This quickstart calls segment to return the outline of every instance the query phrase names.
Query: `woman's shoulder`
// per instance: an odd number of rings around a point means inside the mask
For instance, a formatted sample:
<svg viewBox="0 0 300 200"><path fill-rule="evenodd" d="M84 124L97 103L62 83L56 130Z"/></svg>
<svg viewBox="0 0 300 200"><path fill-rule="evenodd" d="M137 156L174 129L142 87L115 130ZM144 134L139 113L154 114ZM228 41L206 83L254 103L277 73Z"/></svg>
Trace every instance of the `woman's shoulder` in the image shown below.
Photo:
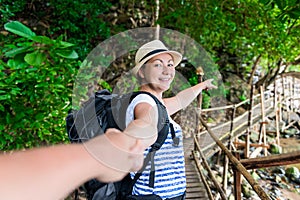
<svg viewBox="0 0 300 200"><path fill-rule="evenodd" d="M135 96L131 102L131 104L138 105L136 104L143 103L149 103L151 106L155 106L156 104L155 100L149 95L144 93L140 93L142 94L138 94L136 97Z"/></svg>

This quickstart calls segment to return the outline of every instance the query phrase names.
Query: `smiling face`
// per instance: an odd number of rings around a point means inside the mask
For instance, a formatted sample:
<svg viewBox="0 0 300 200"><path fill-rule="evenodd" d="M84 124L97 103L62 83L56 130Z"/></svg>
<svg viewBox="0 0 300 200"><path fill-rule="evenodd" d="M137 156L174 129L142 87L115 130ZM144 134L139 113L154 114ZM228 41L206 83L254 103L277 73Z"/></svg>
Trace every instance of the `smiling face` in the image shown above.
<svg viewBox="0 0 300 200"><path fill-rule="evenodd" d="M155 90L153 91L159 92L163 92L169 89L170 85L174 78L175 74L175 68L173 59L171 55L167 53L163 53L156 56L152 58L138 71L138 74L141 78L143 87L150 87L147 89Z"/></svg>

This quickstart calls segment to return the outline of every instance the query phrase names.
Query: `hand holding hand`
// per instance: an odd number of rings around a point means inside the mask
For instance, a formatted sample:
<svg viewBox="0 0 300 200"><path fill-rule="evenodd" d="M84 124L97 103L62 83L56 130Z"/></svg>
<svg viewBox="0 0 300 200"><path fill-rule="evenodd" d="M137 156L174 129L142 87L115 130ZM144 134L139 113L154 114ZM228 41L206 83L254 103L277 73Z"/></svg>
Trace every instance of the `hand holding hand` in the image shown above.
<svg viewBox="0 0 300 200"><path fill-rule="evenodd" d="M142 167L144 158L143 155L145 148L141 141L133 137L131 137L116 129L108 129L105 134L97 137L89 141L84 144L86 149L94 159L102 165L106 166L106 173L100 172L98 179L104 182L109 181L109 182L114 181L121 180L128 172L133 171L138 171Z"/></svg>

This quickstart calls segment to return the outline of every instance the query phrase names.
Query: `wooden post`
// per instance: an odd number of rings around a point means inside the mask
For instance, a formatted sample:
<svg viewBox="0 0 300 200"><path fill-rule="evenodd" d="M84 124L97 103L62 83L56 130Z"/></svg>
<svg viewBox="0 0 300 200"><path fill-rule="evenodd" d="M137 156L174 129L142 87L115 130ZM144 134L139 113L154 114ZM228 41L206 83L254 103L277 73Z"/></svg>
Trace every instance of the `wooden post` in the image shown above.
<svg viewBox="0 0 300 200"><path fill-rule="evenodd" d="M281 81L282 79L282 85L281 96L280 100L281 104L280 103L281 107L281 112L280 115L281 113L280 117L281 121L283 120L283 105L285 98L285 79L282 75Z"/></svg>
<svg viewBox="0 0 300 200"><path fill-rule="evenodd" d="M295 110L295 86L296 88L295 83L296 85L295 81L295 77L292 77L292 80L291 91L292 89L291 94L292 92L291 97L291 104L292 112L296 111Z"/></svg>
<svg viewBox="0 0 300 200"><path fill-rule="evenodd" d="M225 194L215 177L207 162L205 157L202 152L198 141L196 141L196 145L202 161L203 165L207 171L209 176L214 184L216 188L221 196L222 200L226 200L227 199Z"/></svg>
<svg viewBox="0 0 300 200"><path fill-rule="evenodd" d="M242 197L241 196L242 191L241 190L241 175L240 171L233 166L234 183L234 194L235 200L241 200ZM234 154L238 161L239 159L240 161L240 156L239 152L234 152Z"/></svg>
<svg viewBox="0 0 300 200"><path fill-rule="evenodd" d="M203 125L207 130L207 131L216 143L224 152L227 155L231 162L234 167L238 169L252 187L257 194L259 195L262 200L269 200L270 198L268 195L259 185L253 178L249 172L246 169L233 155L220 140L216 136L210 128L202 118L200 115L200 120Z"/></svg>
<svg viewBox="0 0 300 200"><path fill-rule="evenodd" d="M200 66L196 69L196 73L198 76L198 83L201 83L203 80L204 72L202 67ZM202 98L202 92L198 95L197 100L197 106L200 110L201 113Z"/></svg>
<svg viewBox="0 0 300 200"><path fill-rule="evenodd" d="M159 11L160 5L159 4L159 0L156 0L156 7L155 18L155 22L156 24L159 17ZM160 39L159 38L160 27L158 23L156 27L156 32L155 37L156 39Z"/></svg>
<svg viewBox="0 0 300 200"><path fill-rule="evenodd" d="M264 90L263 86L260 86L261 102L261 112L262 128L262 137L264 146L266 146L267 145L266 136L265 115L265 107L264 94ZM267 148L264 148L264 155L267 156Z"/></svg>
<svg viewBox="0 0 300 200"><path fill-rule="evenodd" d="M206 189L209 200L214 200L214 197L213 197L211 189L203 173L202 172L202 166L199 160L197 159L195 159L195 162L199 172L200 176L201 179ZM192 151L192 154L194 158L197 157L196 152L194 151Z"/></svg>
<svg viewBox="0 0 300 200"><path fill-rule="evenodd" d="M244 159L240 160L241 164L247 169L252 169L265 168L278 166L289 165L300 163L300 151L294 151L292 152L283 154L273 155L265 157L252 158L248 159Z"/></svg>
<svg viewBox="0 0 300 200"><path fill-rule="evenodd" d="M288 115L287 113L288 119L288 124L290 124L291 120L290 115L292 107L291 104L291 96L292 98L291 93L291 82L290 77L285 78L288 80L288 94L287 103L287 107Z"/></svg>
<svg viewBox="0 0 300 200"><path fill-rule="evenodd" d="M278 90L277 86L277 82L275 79L274 84L274 106L275 116L276 132L276 144L279 145L280 145L280 138L279 123L279 110L278 99L278 95L277 90Z"/></svg>
<svg viewBox="0 0 300 200"><path fill-rule="evenodd" d="M227 186L228 186L227 182L228 183L227 179L229 166L229 160L225 153L224 155L224 160L223 177L223 188L226 195ZM236 108L235 103L232 108L232 114L231 118L230 133L228 143L228 148L230 152L232 149L231 145L231 141L233 137L233 131L234 121L236 110Z"/></svg>
<svg viewBox="0 0 300 200"><path fill-rule="evenodd" d="M197 97L197 105L196 122L196 131L195 129L196 137L194 137L198 140L199 138L198 137L199 131L200 133L200 129L199 116L201 115L202 99L202 91ZM204 75L204 72L201 66L200 66L196 69L196 73L198 77L198 83L201 83ZM198 148L197 150L196 145L194 142L194 151L198 151Z"/></svg>
<svg viewBox="0 0 300 200"><path fill-rule="evenodd" d="M250 137L252 129L252 118L253 104L254 88L255 90L254 84L251 84L250 101L250 105L248 119L248 128L246 132L246 142L245 153L245 157L248 158L250 154Z"/></svg>

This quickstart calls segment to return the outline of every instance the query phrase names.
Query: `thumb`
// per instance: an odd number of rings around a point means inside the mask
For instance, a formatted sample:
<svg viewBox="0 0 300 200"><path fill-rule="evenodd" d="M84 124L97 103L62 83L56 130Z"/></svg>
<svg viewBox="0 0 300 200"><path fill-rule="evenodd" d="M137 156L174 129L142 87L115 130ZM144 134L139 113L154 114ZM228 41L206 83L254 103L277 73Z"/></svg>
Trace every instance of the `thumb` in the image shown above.
<svg viewBox="0 0 300 200"><path fill-rule="evenodd" d="M140 141L142 140L136 140L136 144L132 147L131 147L130 151L131 155L129 158L132 164L130 171L138 171L143 165L144 156L143 153L146 147L142 144L144 143Z"/></svg>

